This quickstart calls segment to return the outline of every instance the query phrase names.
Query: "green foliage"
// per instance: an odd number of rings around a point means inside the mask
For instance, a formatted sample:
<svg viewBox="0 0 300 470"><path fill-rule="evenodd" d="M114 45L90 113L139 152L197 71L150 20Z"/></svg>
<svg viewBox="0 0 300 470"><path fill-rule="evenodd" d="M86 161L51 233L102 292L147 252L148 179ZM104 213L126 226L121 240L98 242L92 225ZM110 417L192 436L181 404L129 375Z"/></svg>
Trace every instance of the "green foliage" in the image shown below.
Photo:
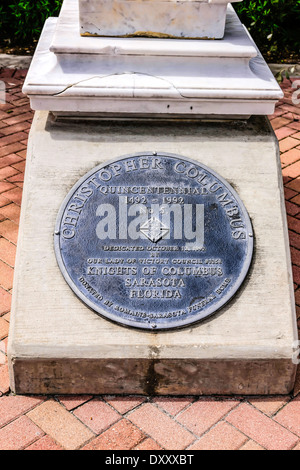
<svg viewBox="0 0 300 470"><path fill-rule="evenodd" d="M244 0L243 2L235 4L235 8L241 20L246 26L260 49L267 58L273 56L278 57L299 56L300 50L300 0Z"/></svg>
<svg viewBox="0 0 300 470"><path fill-rule="evenodd" d="M38 39L45 21L50 16L58 16L62 4L62 0L6 0L5 4L0 6L0 39L1 43L5 39L10 39L11 44L26 45L30 45L33 41Z"/></svg>

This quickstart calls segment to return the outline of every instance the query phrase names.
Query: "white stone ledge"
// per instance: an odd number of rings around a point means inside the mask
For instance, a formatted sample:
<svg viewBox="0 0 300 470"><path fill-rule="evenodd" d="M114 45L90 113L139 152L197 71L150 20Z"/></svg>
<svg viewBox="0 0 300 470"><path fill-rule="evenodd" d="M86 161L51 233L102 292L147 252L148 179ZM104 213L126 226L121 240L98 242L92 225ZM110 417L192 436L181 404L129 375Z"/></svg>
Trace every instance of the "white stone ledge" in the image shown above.
<svg viewBox="0 0 300 470"><path fill-rule="evenodd" d="M283 94L267 65L257 50L253 41L230 7L227 20L227 31L224 39L220 41L207 41L136 39L81 38L78 32L78 19L72 20L67 28L62 27L63 21L52 18L47 21L24 86L24 92L30 96L33 110L50 110L55 112L102 113L152 114L183 115L239 115L243 117L253 114L272 114L277 100L281 98Z"/></svg>

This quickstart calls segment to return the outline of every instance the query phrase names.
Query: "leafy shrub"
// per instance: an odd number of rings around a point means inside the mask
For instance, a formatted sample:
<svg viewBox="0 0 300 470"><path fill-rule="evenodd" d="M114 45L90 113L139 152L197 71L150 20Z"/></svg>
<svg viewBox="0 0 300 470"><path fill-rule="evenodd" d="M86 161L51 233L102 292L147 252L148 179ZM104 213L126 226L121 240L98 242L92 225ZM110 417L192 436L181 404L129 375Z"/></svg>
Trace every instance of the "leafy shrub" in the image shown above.
<svg viewBox="0 0 300 470"><path fill-rule="evenodd" d="M50 16L58 16L62 4L62 0L6 0L5 4L0 6L0 42L9 39L11 44L28 45L37 40L40 34L45 21Z"/></svg>
<svg viewBox="0 0 300 470"><path fill-rule="evenodd" d="M240 3L235 3L235 8L242 22L246 25L258 46L267 59L277 58L288 59L299 58L300 48L300 0L245 0Z"/></svg>

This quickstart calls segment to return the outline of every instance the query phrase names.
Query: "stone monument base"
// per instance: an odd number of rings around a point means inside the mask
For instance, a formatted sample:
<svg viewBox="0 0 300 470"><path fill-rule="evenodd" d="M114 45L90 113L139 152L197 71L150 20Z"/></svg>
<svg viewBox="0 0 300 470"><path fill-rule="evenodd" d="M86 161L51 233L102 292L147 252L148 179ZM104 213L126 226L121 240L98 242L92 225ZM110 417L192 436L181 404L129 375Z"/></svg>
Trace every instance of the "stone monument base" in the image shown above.
<svg viewBox="0 0 300 470"><path fill-rule="evenodd" d="M293 389L296 371L293 356L297 335L294 296L280 162L277 141L266 118L261 117L251 118L248 122L202 123L198 121L140 122L105 121L91 122L55 122L47 112L36 112L30 137L15 274L11 326L8 351L12 392L19 394L164 394L174 395L233 394L287 394ZM249 274L237 295L227 305L206 321L184 328L162 332L142 331L121 326L99 316L83 304L73 293L63 278L55 258L53 236L57 214L65 196L81 176L101 163L137 151L154 151L175 153L201 162L225 178L236 190L246 207L253 225L255 241L255 252Z"/></svg>
<svg viewBox="0 0 300 470"><path fill-rule="evenodd" d="M227 10L225 34L222 40L171 39L161 38L80 37L78 0L64 0L59 18L49 18L46 22L24 84L23 91L30 99L32 110L49 110L56 114L72 115L81 113L81 117L93 118L99 114L103 117L151 118L160 119L166 117L194 118L209 116L217 120L221 116L246 118L252 115L273 115L276 102L283 97L282 91L245 27L230 4ZM186 11L190 8L223 8L224 0L197 2L188 0L184 2L150 0L126 1L122 5L131 4L133 8L139 7L143 12L148 5L157 12L155 5L160 5L169 12L169 4ZM102 1L94 0L88 3L100 8ZM106 2L109 8L116 3L110 0ZM109 25L109 15L101 15ZM143 23L147 17L147 12L143 13ZM166 17L162 16L163 24Z"/></svg>

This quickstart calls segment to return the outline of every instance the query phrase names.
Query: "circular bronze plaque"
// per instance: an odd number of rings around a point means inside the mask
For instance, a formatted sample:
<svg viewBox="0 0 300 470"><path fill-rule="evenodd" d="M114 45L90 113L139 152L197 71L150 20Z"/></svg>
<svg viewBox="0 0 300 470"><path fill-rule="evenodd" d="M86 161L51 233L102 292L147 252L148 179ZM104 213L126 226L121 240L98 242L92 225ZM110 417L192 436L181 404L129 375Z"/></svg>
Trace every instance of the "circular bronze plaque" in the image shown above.
<svg viewBox="0 0 300 470"><path fill-rule="evenodd" d="M78 297L98 314L109 319L128 326L154 330L176 328L193 323L208 317L225 305L235 294L244 280L250 266L253 250L253 233L250 220L243 204L231 186L212 170L195 161L173 154L144 152L125 156L95 168L83 177L73 188L65 199L58 216L55 233L55 250L59 266L66 281Z"/></svg>

